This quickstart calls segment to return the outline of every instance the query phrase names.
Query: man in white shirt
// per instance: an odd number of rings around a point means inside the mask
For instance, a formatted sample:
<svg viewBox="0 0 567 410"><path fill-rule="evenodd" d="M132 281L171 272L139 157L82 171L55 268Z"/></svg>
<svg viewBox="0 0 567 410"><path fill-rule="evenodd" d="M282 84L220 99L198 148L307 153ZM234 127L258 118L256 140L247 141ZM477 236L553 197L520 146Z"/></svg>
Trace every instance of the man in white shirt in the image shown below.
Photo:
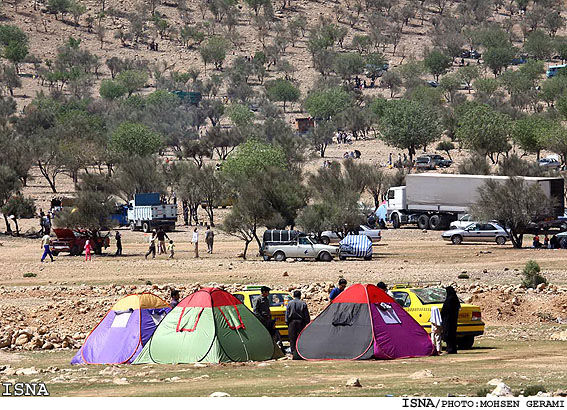
<svg viewBox="0 0 567 410"><path fill-rule="evenodd" d="M198 228L195 228L192 237L192 241L191 241L194 245L195 258L197 258L199 257L198 248L198 241L199 239Z"/></svg>
<svg viewBox="0 0 567 410"><path fill-rule="evenodd" d="M49 256L52 262L54 261L53 255L50 248L51 243L51 239L49 235L47 234L42 237L42 247L44 251L41 260L42 263L49 254Z"/></svg>

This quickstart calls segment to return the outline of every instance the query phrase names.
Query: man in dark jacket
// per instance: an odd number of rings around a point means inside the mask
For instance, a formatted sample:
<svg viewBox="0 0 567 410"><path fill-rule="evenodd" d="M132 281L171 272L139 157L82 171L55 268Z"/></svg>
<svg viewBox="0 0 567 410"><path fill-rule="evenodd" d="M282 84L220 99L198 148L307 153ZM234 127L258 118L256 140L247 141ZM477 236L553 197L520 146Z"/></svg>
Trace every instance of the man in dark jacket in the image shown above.
<svg viewBox="0 0 567 410"><path fill-rule="evenodd" d="M278 331L275 327L275 320L272 319L270 308L269 293L271 289L266 286L262 286L260 290L262 295L258 298L256 300L253 307L253 312L260 321L266 328L269 332L273 339L276 344L281 348L281 338Z"/></svg>
<svg viewBox="0 0 567 410"><path fill-rule="evenodd" d="M446 351L449 354L457 354L457 326L460 307L460 302L454 288L451 286L445 287L447 295L442 308L441 312L443 331L443 338L445 341L447 346Z"/></svg>
<svg viewBox="0 0 567 410"><path fill-rule="evenodd" d="M290 343L291 352L293 356L293 359L299 359L299 356L296 352L296 345L297 339L300 333L310 321L310 316L308 310L307 304L301 300L301 292L298 290L294 290L293 295L294 299L288 303L286 310L285 317L286 324L288 325L288 332Z"/></svg>

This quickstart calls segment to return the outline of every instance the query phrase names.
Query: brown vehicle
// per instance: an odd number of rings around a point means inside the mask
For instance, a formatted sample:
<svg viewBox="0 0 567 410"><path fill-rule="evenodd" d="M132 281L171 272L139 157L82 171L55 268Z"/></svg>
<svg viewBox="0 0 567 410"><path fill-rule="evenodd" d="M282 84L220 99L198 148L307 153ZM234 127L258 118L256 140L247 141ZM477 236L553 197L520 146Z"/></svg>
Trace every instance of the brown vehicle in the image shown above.
<svg viewBox="0 0 567 410"><path fill-rule="evenodd" d="M62 252L68 252L73 256L83 254L85 244L87 240L90 240L95 254L101 254L103 249L106 249L110 244L109 232L103 236L98 232L93 232L85 230L76 230L65 228L57 228L53 230L57 236L56 240L52 241L51 248L52 253L56 256Z"/></svg>

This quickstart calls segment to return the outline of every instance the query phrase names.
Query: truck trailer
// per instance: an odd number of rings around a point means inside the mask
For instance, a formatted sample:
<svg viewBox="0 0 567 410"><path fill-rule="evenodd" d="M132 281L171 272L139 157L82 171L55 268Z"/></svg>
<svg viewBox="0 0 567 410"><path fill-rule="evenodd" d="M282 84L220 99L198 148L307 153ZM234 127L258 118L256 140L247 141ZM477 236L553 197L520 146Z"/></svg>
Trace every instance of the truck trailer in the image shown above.
<svg viewBox="0 0 567 410"><path fill-rule="evenodd" d="M495 180L504 182L510 178L506 176L451 174L423 173L406 175L406 186L391 187L387 194L387 218L392 224L395 229L404 224L416 224L421 229L439 230L448 228L450 223L458 219L459 215L466 213L477 201L479 197L478 189L488 180ZM554 217L562 216L564 212L564 182L562 177L520 177L528 183L538 183L546 196L553 199L555 204Z"/></svg>
<svg viewBox="0 0 567 410"><path fill-rule="evenodd" d="M174 231L177 218L177 204L166 204L161 202L159 193L142 193L140 194L135 194L134 199L129 202L127 214L129 225L131 230L141 229L146 233L151 231L152 229L161 227L167 230Z"/></svg>

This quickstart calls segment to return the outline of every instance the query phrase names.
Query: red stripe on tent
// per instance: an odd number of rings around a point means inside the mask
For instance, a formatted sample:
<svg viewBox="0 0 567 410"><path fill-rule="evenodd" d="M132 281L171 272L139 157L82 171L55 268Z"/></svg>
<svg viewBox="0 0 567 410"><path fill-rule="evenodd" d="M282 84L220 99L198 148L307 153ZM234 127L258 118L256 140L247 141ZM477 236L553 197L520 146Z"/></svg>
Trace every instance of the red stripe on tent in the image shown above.
<svg viewBox="0 0 567 410"><path fill-rule="evenodd" d="M178 332L181 331L191 332L195 331L195 330L200 319L200 317L203 311L204 311L204 307L202 308L201 308L197 316L194 324L192 328L189 329L185 328L179 328L181 319L182 318L185 311L185 308L183 308L182 312L179 319L176 331Z"/></svg>
<svg viewBox="0 0 567 410"><path fill-rule="evenodd" d="M226 291L216 288L203 288L189 296L188 296L181 301L178 306L185 307L203 307L234 306L242 303L238 299Z"/></svg>
<svg viewBox="0 0 567 410"><path fill-rule="evenodd" d="M394 299L390 297L387 293L375 286L370 284L362 285L364 284L354 284L349 287L331 302L334 303L390 303L394 302Z"/></svg>
<svg viewBox="0 0 567 410"><path fill-rule="evenodd" d="M237 326L233 326L228 319L221 308L219 306L218 308L225 320L230 329L235 330L245 328L237 308L235 305L235 307L238 317L240 324Z"/></svg>

